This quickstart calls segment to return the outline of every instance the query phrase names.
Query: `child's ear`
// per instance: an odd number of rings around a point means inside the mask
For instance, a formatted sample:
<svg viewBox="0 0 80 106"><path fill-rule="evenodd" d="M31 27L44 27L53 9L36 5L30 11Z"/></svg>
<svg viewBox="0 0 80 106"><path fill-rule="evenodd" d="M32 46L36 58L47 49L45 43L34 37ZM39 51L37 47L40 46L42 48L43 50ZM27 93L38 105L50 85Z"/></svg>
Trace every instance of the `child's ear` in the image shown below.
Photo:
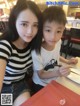
<svg viewBox="0 0 80 106"><path fill-rule="evenodd" d="M66 26L64 26L64 31L66 28Z"/></svg>

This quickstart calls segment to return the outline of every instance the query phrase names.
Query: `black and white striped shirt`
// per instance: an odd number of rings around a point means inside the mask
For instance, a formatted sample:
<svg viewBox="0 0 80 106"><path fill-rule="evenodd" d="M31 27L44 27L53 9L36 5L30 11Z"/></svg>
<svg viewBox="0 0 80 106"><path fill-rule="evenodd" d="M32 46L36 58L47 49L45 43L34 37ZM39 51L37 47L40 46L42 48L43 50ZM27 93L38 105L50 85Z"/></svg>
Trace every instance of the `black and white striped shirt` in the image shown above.
<svg viewBox="0 0 80 106"><path fill-rule="evenodd" d="M1 59L5 59L7 62L7 64L5 74L4 81L3 82L7 84L10 84L11 82L18 81L24 78L25 76L25 74L30 67L32 66L32 62L31 53L30 46L27 47L27 48L20 50L22 49L19 49L14 45L10 42L6 40L1 40L0 43L0 57Z"/></svg>

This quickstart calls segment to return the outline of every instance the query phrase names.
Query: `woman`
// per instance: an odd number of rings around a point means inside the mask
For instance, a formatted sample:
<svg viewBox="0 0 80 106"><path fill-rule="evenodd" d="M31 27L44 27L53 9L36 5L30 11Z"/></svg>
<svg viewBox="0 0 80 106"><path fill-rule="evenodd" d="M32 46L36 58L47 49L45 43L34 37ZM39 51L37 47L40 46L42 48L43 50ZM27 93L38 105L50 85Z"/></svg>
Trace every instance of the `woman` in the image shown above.
<svg viewBox="0 0 80 106"><path fill-rule="evenodd" d="M24 80L24 78L26 73L32 65L31 50L34 49L39 50L41 42L42 37L40 33L42 33L41 31L42 29L41 14L42 16L41 12L35 3L31 1L23 0L18 0L17 4L16 4L12 10L9 18L9 22L7 31L4 33L3 34L0 39L0 92L3 93L12 93L13 95L14 106L18 106L21 104L30 97L30 90L28 86Z"/></svg>

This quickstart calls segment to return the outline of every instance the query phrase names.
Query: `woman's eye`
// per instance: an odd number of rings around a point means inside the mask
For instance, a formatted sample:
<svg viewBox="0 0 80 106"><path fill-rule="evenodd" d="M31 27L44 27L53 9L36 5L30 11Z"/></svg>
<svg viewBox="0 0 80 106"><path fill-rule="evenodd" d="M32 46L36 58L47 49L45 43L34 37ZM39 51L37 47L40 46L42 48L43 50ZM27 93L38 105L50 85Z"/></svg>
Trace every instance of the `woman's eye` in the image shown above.
<svg viewBox="0 0 80 106"><path fill-rule="evenodd" d="M25 23L20 24L23 26L27 26L27 24Z"/></svg>
<svg viewBox="0 0 80 106"><path fill-rule="evenodd" d="M32 26L39 28L38 27L38 25L36 24Z"/></svg>
<svg viewBox="0 0 80 106"><path fill-rule="evenodd" d="M50 32L50 30L45 30L46 32Z"/></svg>

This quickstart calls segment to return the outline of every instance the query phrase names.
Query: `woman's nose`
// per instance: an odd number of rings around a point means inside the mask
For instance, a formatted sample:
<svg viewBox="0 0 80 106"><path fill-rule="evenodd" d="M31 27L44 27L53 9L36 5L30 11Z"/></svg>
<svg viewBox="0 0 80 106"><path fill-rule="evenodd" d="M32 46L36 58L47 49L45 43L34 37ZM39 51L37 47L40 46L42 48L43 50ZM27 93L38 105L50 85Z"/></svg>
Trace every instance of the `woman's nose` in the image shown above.
<svg viewBox="0 0 80 106"><path fill-rule="evenodd" d="M32 26L29 26L27 30L27 33L31 34L33 30Z"/></svg>

